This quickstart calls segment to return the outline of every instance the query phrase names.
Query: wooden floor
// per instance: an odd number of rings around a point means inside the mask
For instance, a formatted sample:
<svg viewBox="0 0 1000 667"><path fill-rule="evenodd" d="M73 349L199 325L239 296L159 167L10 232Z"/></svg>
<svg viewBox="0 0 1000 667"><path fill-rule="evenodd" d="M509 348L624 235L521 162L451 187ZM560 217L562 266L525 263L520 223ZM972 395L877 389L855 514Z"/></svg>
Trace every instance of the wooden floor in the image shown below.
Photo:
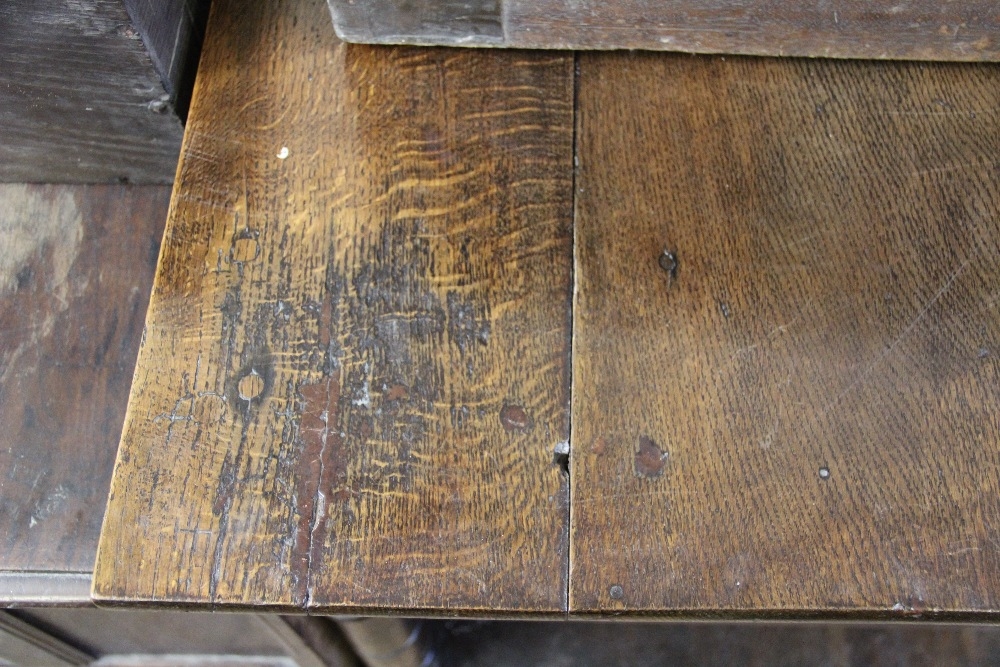
<svg viewBox="0 0 1000 667"><path fill-rule="evenodd" d="M4 240L0 263L0 495L0 603L87 603L104 502L107 494L171 189L167 187L32 185L0 184L0 236Z"/></svg>
<svg viewBox="0 0 1000 667"><path fill-rule="evenodd" d="M98 554L93 594L102 603L425 615L992 618L1000 605L998 362L1000 70L994 65L843 62L618 53L585 55L348 46L335 39L322 0L241 3L217 0L212 13Z"/></svg>

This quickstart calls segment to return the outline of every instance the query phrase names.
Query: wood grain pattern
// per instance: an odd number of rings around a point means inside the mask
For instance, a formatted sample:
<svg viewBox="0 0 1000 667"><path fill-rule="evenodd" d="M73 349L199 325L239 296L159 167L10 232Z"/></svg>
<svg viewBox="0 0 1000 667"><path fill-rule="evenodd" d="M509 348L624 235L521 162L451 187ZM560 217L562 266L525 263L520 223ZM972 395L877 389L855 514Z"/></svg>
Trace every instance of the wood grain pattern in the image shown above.
<svg viewBox="0 0 1000 667"><path fill-rule="evenodd" d="M0 602L43 603L83 601L75 575L64 578L59 575L91 571L146 306L169 197L169 187L79 186L32 186L0 184L0 426L0 572Z"/></svg>
<svg viewBox="0 0 1000 667"><path fill-rule="evenodd" d="M582 613L937 616L991 613L1000 608L1000 420L1000 317L996 308L1000 291L1000 70L992 67L615 54L580 57L572 478L571 611Z"/></svg>
<svg viewBox="0 0 1000 667"><path fill-rule="evenodd" d="M0 182L169 184L173 179L183 129L137 32L132 28L122 0L88 0L84 2L66 2L59 0L38 0L28 3L3 2L0 9Z"/></svg>
<svg viewBox="0 0 1000 667"><path fill-rule="evenodd" d="M345 40L372 43L407 43L499 47L577 49L645 49L705 53L733 53L750 55L972 61L1000 60L1000 10L989 0L939 1L841 0L826 2L792 2L773 0L500 0L401 2L397 0L328 0L340 36Z"/></svg>
<svg viewBox="0 0 1000 667"><path fill-rule="evenodd" d="M572 59L561 55L351 47L336 41L322 0L218 1L214 5L99 550L93 596L101 602L239 605L318 610L557 613L565 609L566 481L551 451L568 437L572 141Z"/></svg>

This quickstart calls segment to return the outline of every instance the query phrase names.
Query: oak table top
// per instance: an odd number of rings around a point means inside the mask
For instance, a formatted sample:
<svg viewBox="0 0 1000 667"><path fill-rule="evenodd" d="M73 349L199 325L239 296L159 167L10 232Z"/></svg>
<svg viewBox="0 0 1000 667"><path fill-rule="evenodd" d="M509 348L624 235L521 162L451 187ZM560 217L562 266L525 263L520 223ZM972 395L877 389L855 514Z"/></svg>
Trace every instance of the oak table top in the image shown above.
<svg viewBox="0 0 1000 667"><path fill-rule="evenodd" d="M241 3L214 2L99 548L93 594L99 603L372 614L565 616L586 615L793 617L988 617L997 608L1000 427L996 421L1000 284L998 178L1000 71L995 66L813 61L618 53L586 54L355 46L337 42L322 0Z"/></svg>

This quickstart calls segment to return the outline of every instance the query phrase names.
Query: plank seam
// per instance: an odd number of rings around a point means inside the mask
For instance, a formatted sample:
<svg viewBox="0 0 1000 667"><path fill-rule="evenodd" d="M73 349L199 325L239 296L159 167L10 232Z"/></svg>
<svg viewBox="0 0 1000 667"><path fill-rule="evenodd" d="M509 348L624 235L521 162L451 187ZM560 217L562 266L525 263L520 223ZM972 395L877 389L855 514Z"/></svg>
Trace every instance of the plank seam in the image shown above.
<svg viewBox="0 0 1000 667"><path fill-rule="evenodd" d="M566 618L571 614L570 603L572 562L573 520L573 481L572 476L573 454L573 411L575 387L573 362L574 358L577 308L576 303L578 286L577 255L577 176L579 164L578 144L580 51L574 51L573 57L572 86L572 153L571 176L571 281L568 378L570 405L568 420L567 439L568 445L566 470L567 482L567 526L564 604Z"/></svg>

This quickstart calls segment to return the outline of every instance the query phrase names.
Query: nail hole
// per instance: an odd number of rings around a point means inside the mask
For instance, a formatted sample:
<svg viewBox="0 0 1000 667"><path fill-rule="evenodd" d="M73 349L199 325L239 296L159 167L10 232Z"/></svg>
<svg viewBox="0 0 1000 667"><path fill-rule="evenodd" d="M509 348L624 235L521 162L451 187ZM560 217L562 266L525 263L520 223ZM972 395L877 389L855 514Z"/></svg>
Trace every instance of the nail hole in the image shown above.
<svg viewBox="0 0 1000 667"><path fill-rule="evenodd" d="M252 370L252 371L239 380L238 387L239 395L242 400L250 401L260 396L264 389L264 380L257 372Z"/></svg>
<svg viewBox="0 0 1000 667"><path fill-rule="evenodd" d="M678 262L676 253L668 249L664 249L660 255L658 261L659 265L669 276L672 280L677 278Z"/></svg>

